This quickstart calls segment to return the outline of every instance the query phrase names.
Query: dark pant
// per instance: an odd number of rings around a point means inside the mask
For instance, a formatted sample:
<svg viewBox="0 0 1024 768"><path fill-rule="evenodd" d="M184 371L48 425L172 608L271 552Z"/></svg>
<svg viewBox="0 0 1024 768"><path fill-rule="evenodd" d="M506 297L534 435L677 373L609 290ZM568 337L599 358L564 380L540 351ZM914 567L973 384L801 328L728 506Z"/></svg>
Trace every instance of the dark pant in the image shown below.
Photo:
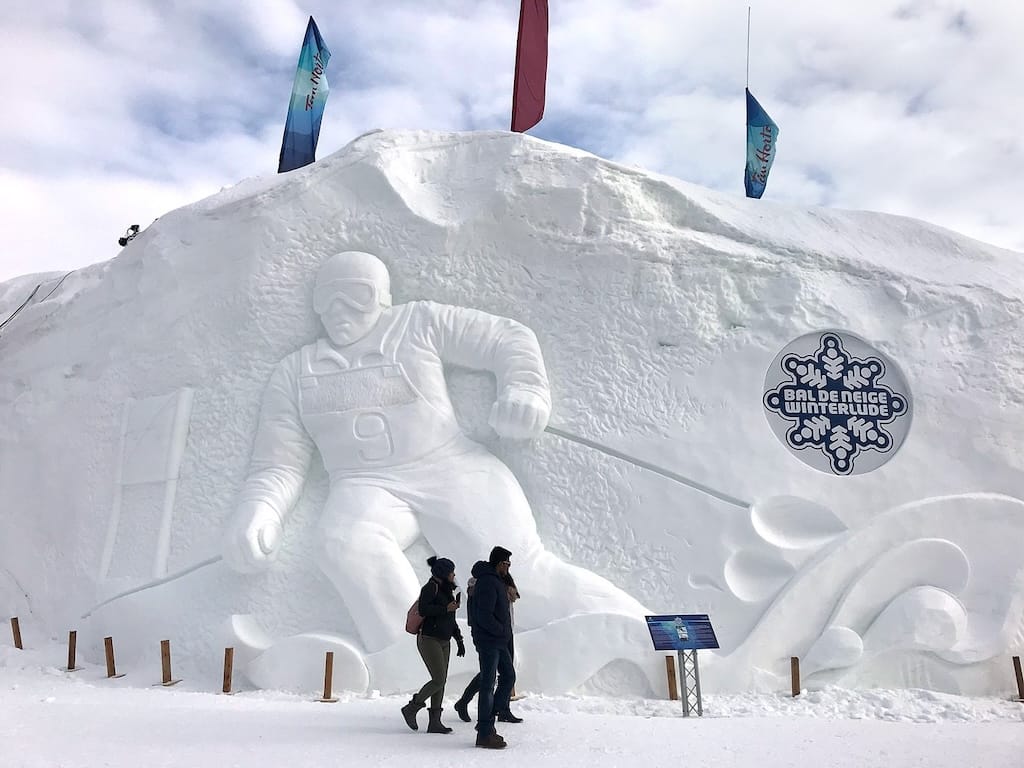
<svg viewBox="0 0 1024 768"><path fill-rule="evenodd" d="M478 672L468 684L462 695L461 700L470 703L480 690L480 675ZM497 715L509 711L510 705L509 701L501 701L496 699L493 707ZM514 663L514 648L511 642L509 648L510 656ZM511 696L511 691L514 686L509 686L509 691Z"/></svg>
<svg viewBox="0 0 1024 768"><path fill-rule="evenodd" d="M443 699L447 676L450 654L450 641L442 641L436 638L419 634L417 638L417 647L431 677L431 678L413 698L418 704L425 704L429 697L431 708L438 709L442 707Z"/></svg>
<svg viewBox="0 0 1024 768"><path fill-rule="evenodd" d="M468 703L476 696L480 689L480 675L478 672L468 684L462 695L462 700Z"/></svg>
<svg viewBox="0 0 1024 768"><path fill-rule="evenodd" d="M480 737L491 735L495 730L496 707L500 706L507 707L515 680L515 673L511 654L508 647L477 647L480 669L477 730ZM498 684L495 690L496 677Z"/></svg>

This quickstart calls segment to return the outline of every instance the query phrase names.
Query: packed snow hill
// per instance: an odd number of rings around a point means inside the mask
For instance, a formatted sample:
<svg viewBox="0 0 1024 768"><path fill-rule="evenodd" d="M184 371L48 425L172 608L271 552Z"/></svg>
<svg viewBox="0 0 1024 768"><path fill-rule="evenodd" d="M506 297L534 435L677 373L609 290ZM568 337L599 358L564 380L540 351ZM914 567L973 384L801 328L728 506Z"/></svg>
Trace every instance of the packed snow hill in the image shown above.
<svg viewBox="0 0 1024 768"><path fill-rule="evenodd" d="M75 628L85 661L103 663L104 637L113 636L127 686L148 676L162 640L171 640L176 675L216 680L225 646L236 648L238 676L248 687L310 693L322 683L324 650L336 652L335 688L354 698L405 694L422 684L423 666L401 624L430 554L453 555L462 579L505 523L524 600L516 608L517 689L535 695L666 698L663 656L651 649L644 613L708 613L721 648L701 655L703 689L710 696L788 690L791 657L800 657L806 689L910 689L1007 699L1014 687L1010 657L1024 649L1024 335L1024 259L932 225L887 215L789 207L716 193L520 135L374 132L305 169L241 184L159 218L111 261L64 275L31 276L0 285L0 384L0 606L35 638L56 638ZM418 495L393 519L379 506L360 524L392 526L386 556L368 561L356 585L348 561L323 550L324 531L338 508L338 455L304 411L287 438L261 428L261 413L289 413L288 397L269 403L268 384L294 361L331 361L317 286L333 257L348 252L371 253L383 265L367 283L381 315L380 361L407 372L382 390L414 419L431 409L459 433L409 471L377 474L369 485L412 483ZM811 468L779 442L764 414L765 376L780 350L799 336L831 329L854 333L895 361L913 398L914 418L899 453L874 472L841 476ZM259 545L275 557L248 571L228 544L241 507L277 503L251 490L298 446L306 462L288 483L288 521ZM502 415L509 382L531 391L535 423L520 433ZM401 451L376 415L351 427L356 438ZM451 690L473 675L473 652L451 662ZM446 530L439 509L470 515ZM463 459L476 470L447 475Z"/></svg>

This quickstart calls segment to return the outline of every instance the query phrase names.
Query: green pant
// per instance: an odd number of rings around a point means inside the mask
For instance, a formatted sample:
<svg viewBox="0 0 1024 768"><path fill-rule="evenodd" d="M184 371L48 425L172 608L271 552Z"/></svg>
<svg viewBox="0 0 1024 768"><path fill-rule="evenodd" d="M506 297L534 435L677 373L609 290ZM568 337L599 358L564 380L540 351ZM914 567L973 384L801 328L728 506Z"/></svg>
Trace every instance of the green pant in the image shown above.
<svg viewBox="0 0 1024 768"><path fill-rule="evenodd" d="M450 641L442 641L436 638L419 634L417 638L417 648L432 678L426 683L414 697L415 702L424 705L429 697L431 709L441 709L448 671L450 652Z"/></svg>

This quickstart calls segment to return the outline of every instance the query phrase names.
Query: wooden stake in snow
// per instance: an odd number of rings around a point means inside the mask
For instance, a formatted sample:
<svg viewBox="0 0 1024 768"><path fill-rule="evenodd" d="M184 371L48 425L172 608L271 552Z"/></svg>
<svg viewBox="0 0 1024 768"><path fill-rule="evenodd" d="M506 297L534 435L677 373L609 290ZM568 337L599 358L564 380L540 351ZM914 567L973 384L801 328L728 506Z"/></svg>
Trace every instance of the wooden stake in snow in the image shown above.
<svg viewBox="0 0 1024 768"><path fill-rule="evenodd" d="M1022 702L1024 702L1024 674L1022 671L1021 660L1019 656L1014 656L1012 660L1014 669L1018 693L1018 699Z"/></svg>
<svg viewBox="0 0 1024 768"><path fill-rule="evenodd" d="M800 696L801 688L799 657L791 657L791 686L792 696L795 697Z"/></svg>
<svg viewBox="0 0 1024 768"><path fill-rule="evenodd" d="M22 639L18 617L12 617L10 620L13 635L14 647L21 650L23 649Z"/></svg>
<svg viewBox="0 0 1024 768"><path fill-rule="evenodd" d="M74 629L73 631L69 631L68 652L68 660L66 670L69 672L76 671L76 655L77 633Z"/></svg>
<svg viewBox="0 0 1024 768"><path fill-rule="evenodd" d="M181 681L172 679L171 667L170 648L169 640L161 640L161 647L162 682L159 684L167 688L176 684Z"/></svg>
<svg viewBox="0 0 1024 768"><path fill-rule="evenodd" d="M671 701L678 701L678 687L675 661L675 657L670 655L665 657L669 696Z"/></svg>
<svg viewBox="0 0 1024 768"><path fill-rule="evenodd" d="M224 657L224 663L223 682L222 693L227 694L232 694L233 654L233 648L225 648Z"/></svg>
<svg viewBox="0 0 1024 768"><path fill-rule="evenodd" d="M339 700L332 696L333 667L334 657L333 651L327 651L325 661L325 673L323 697L319 701L323 703L334 703Z"/></svg>
<svg viewBox="0 0 1024 768"><path fill-rule="evenodd" d="M107 678L119 678L124 677L124 674L116 674L114 650L112 637L104 637Z"/></svg>

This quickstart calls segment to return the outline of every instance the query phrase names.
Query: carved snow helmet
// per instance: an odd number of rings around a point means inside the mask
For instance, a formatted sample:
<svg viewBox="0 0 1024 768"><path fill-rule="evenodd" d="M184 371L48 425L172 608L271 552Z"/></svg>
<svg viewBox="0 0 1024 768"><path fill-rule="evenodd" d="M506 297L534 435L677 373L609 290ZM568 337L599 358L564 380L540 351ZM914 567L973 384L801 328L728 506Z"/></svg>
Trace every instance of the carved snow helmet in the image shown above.
<svg viewBox="0 0 1024 768"><path fill-rule="evenodd" d="M313 298L314 310L321 315L328 309L334 300L339 299L347 305L364 313L372 311L378 307L389 307L392 303L389 272L383 262L372 254L356 251L346 251L330 257L322 263L317 274Z"/></svg>

